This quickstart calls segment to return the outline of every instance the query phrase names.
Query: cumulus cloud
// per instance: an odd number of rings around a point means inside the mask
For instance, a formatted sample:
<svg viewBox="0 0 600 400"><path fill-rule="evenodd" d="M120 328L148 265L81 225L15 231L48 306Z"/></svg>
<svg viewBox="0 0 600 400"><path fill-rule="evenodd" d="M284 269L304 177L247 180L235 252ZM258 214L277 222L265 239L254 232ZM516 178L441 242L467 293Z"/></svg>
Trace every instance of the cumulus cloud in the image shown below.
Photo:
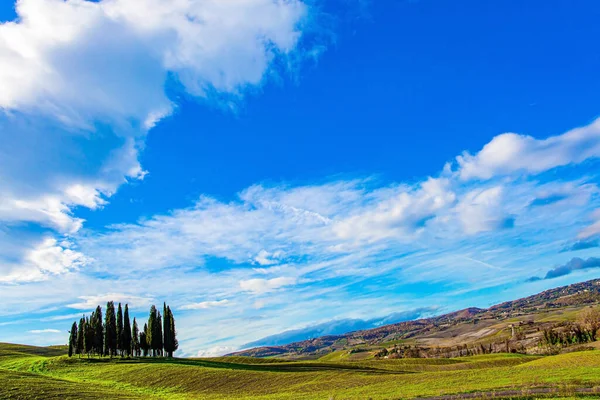
<svg viewBox="0 0 600 400"><path fill-rule="evenodd" d="M460 222L463 225L465 233L470 234L508 228L512 228L514 224L514 217L505 215L501 207L503 196L503 188L499 186L485 189L476 189L469 192L461 199L456 208Z"/></svg>
<svg viewBox="0 0 600 400"><path fill-rule="evenodd" d="M72 244L68 242L64 241L59 244L55 238L48 237L25 253L23 261L19 263L0 264L0 272L2 272L2 276L0 276L0 283L5 282L23 282L41 280L53 275L57 275L76 270L89 264L92 260L81 253L70 248Z"/></svg>
<svg viewBox="0 0 600 400"><path fill-rule="evenodd" d="M395 188L383 188L370 193L372 200L366 199L367 203L365 207L358 208L357 213L341 219L334 224L333 231L341 238L350 238L374 240L392 237L404 236L410 238L424 226L428 220L432 218L443 209L454 203L456 197L449 180L429 178L416 187L402 186Z"/></svg>
<svg viewBox="0 0 600 400"><path fill-rule="evenodd" d="M0 83L3 89L0 99L0 107L11 110L35 108L67 122L85 126L97 118L121 122L131 117L142 123L168 113L172 106L163 89L168 73L174 73L187 91L195 95L206 96L213 90L237 94L248 85L259 85L275 57L293 51L302 33L301 25L308 13L307 5L300 1L239 0L220 2L198 0L180 1L154 0L103 0L96 2L68 0L21 0L15 5L20 20L0 25L0 60L5 67L0 74Z"/></svg>
<svg viewBox="0 0 600 400"><path fill-rule="evenodd" d="M72 213L76 207L99 208L127 181L143 179L146 173L138 160L147 131L163 118L172 113L176 106L167 94L168 88L176 86L191 95L218 103L240 98L253 87L260 86L278 64L294 65L294 60L301 58L302 51L296 51L302 35L310 23L310 9L303 1L239 0L220 2L197 0L101 0L96 2L73 0L21 0L16 3L17 19L0 24L0 143L0 220L16 231L22 222L38 224L65 234L73 234L82 228L83 220Z"/></svg>
<svg viewBox="0 0 600 400"><path fill-rule="evenodd" d="M180 307L179 308L179 309L184 310L192 310L207 309L217 307L223 307L229 305L229 300L225 299L223 300L211 301L207 301L196 303L187 304Z"/></svg>
<svg viewBox="0 0 600 400"><path fill-rule="evenodd" d="M456 158L458 165L458 173L461 179L489 179L494 177L516 173L537 174L561 166L580 163L588 159L600 157L600 118L589 125L569 131L563 134L543 139L537 139L530 136L513 133L506 133L497 136L480 151L474 155L466 152Z"/></svg>

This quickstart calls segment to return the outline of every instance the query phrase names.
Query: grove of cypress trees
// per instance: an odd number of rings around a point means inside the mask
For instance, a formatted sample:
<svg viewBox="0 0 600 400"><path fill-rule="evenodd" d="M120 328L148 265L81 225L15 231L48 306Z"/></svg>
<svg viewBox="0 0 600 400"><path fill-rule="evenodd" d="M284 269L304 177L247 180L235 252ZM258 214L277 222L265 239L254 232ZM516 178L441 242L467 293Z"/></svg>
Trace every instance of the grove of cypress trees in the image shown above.
<svg viewBox="0 0 600 400"><path fill-rule="evenodd" d="M121 303L118 304L118 309L116 319L116 348L118 352L119 352L122 357L123 353L123 341L122 343L123 336L123 332L124 328L123 323L123 313L121 305Z"/></svg>
<svg viewBox="0 0 600 400"><path fill-rule="evenodd" d="M157 309L155 305L151 306L147 323L141 332L135 318L131 324L128 304L125 304L124 313L120 303L116 312L114 301L108 301L104 320L100 305L91 314L89 318L84 315L79 321L78 325L76 320L69 332L69 356L85 354L89 356L93 354L112 357L118 354L122 356L136 356L145 355L171 357L178 348L178 342L176 337L175 322L171 308L164 301L162 315Z"/></svg>
<svg viewBox="0 0 600 400"><path fill-rule="evenodd" d="M116 355L117 343L117 332L116 319L114 303L111 301L107 303L105 319L105 325L104 329L105 331L104 350L104 354L112 356Z"/></svg>
<svg viewBox="0 0 600 400"><path fill-rule="evenodd" d="M70 332L69 342L68 355L70 357L72 357L74 351L77 347L77 323L73 322Z"/></svg>
<svg viewBox="0 0 600 400"><path fill-rule="evenodd" d="M124 314L124 323L121 340L122 352L127 356L131 356L132 344L132 338L131 325L130 323L128 306L126 303Z"/></svg>
<svg viewBox="0 0 600 400"><path fill-rule="evenodd" d="M82 317L79 322L79 324L77 334L77 343L76 354L80 355L84 353L85 351L85 321L84 317Z"/></svg>
<svg viewBox="0 0 600 400"><path fill-rule="evenodd" d="M136 319L134 318L133 320L132 333L131 348L134 355L139 357L140 355L139 329L137 323Z"/></svg>

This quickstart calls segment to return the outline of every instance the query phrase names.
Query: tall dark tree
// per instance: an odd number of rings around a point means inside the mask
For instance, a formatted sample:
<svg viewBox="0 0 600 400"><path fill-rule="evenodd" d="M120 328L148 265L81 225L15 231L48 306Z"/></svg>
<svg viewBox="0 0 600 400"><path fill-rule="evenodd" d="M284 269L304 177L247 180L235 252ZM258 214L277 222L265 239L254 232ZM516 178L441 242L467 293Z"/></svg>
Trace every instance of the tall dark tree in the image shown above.
<svg viewBox="0 0 600 400"><path fill-rule="evenodd" d="M165 355L168 355L168 351L169 335L169 315L168 317L166 302L164 302L163 305L163 322L162 326L163 338L163 346L165 353Z"/></svg>
<svg viewBox="0 0 600 400"><path fill-rule="evenodd" d="M173 357L173 353L178 349L178 342L176 336L175 323L172 311L171 311L170 307L165 304L163 308L163 315L164 313L163 322L164 348L167 357Z"/></svg>
<svg viewBox="0 0 600 400"><path fill-rule="evenodd" d="M127 356L131 356L132 344L132 336L130 320L129 315L128 306L126 303L124 314L124 323L121 340L122 352Z"/></svg>
<svg viewBox="0 0 600 400"><path fill-rule="evenodd" d="M157 335L158 341L156 345L157 345L157 351L159 356L162 356L163 354L164 341L163 340L163 330L162 317L159 311L157 319Z"/></svg>
<svg viewBox="0 0 600 400"><path fill-rule="evenodd" d="M84 353L85 351L85 319L86 318L82 317L79 322L78 330L77 335L77 341L76 354L80 355Z"/></svg>
<svg viewBox="0 0 600 400"><path fill-rule="evenodd" d="M78 330L76 322L73 322L70 332L69 342L68 355L70 357L72 356L74 351L77 347L77 330Z"/></svg>
<svg viewBox="0 0 600 400"><path fill-rule="evenodd" d="M122 357L123 353L123 341L122 343L124 327L123 318L123 311L121 305L121 303L118 304L118 309L116 319L116 348L118 352Z"/></svg>
<svg viewBox="0 0 600 400"><path fill-rule="evenodd" d="M149 345L148 334L148 325L146 324L144 325L144 329L140 334L140 338L139 338L141 350L143 351L143 355L144 357L148 356L148 352L150 347Z"/></svg>
<svg viewBox="0 0 600 400"><path fill-rule="evenodd" d="M85 331L85 335L84 342L85 352L88 356L89 359L90 354L93 350L94 330L93 322L92 322L94 317L94 313L92 313L92 317L88 319L86 316Z"/></svg>
<svg viewBox="0 0 600 400"><path fill-rule="evenodd" d="M94 351L98 356L103 354L104 331L102 314L102 310L100 306L97 306L96 310L92 317L94 329L94 333L93 346Z"/></svg>
<svg viewBox="0 0 600 400"><path fill-rule="evenodd" d="M117 329L114 302L111 301L107 303L107 309L106 309L104 333L105 333L104 348L104 354L112 356L116 355L117 345Z"/></svg>
<svg viewBox="0 0 600 400"><path fill-rule="evenodd" d="M162 338L159 337L160 334L159 327L158 313L156 308L153 304L150 310L147 327L146 336L146 340L148 344L149 348L152 352L152 356L156 356L161 345Z"/></svg>
<svg viewBox="0 0 600 400"><path fill-rule="evenodd" d="M140 355L140 345L139 330L136 319L135 318L133 319L132 334L131 347L133 355L139 357Z"/></svg>

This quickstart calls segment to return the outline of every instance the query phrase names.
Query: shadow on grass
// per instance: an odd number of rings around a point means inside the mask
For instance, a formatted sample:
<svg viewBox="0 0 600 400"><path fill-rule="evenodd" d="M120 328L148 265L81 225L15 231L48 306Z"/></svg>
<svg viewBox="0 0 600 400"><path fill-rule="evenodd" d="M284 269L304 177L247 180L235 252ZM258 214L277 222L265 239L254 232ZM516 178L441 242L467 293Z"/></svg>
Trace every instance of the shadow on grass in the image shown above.
<svg viewBox="0 0 600 400"><path fill-rule="evenodd" d="M295 372L338 371L361 372L359 373L395 375L415 373L412 371L404 371L380 369L379 368L327 363L309 363L303 362L275 363L255 364L214 361L195 359L148 357L133 358L107 357L76 358L68 359L68 362L104 363L127 364L141 364L174 365L191 366L209 368L265 372Z"/></svg>

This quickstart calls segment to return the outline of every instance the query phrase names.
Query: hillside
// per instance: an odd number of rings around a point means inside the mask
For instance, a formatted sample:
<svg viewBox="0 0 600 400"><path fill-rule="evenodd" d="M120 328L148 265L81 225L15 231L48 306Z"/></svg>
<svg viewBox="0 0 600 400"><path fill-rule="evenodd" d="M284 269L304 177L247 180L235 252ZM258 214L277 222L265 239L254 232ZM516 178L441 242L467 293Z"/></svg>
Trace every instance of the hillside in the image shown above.
<svg viewBox="0 0 600 400"><path fill-rule="evenodd" d="M359 353L366 353L393 345L410 345L425 353L434 348L448 349L450 356L462 355L451 347L483 345L503 346L507 339L512 341L512 347L516 349L529 349L536 344L542 330L560 322L575 320L576 313L587 306L600 303L600 279L597 279L548 290L535 295L499 304L486 309L469 308L430 318L409 321L338 335L330 335L280 346L259 347L234 353L232 355L259 357L280 357L294 359L312 359L321 357L333 352L342 351L352 354L354 358L360 358Z"/></svg>
<svg viewBox="0 0 600 400"><path fill-rule="evenodd" d="M0 343L0 399L124 399L223 400L244 399L248 400L397 399L419 398L433 400L503 397L524 398L534 393L536 397L571 398L576 394L594 396L600 387L600 351L587 351L546 357L515 354L497 354L446 359L403 359L387 360L370 358L360 361L343 360L287 361L238 357L228 357L209 359L96 358L78 357L68 358L60 348L40 348Z"/></svg>

